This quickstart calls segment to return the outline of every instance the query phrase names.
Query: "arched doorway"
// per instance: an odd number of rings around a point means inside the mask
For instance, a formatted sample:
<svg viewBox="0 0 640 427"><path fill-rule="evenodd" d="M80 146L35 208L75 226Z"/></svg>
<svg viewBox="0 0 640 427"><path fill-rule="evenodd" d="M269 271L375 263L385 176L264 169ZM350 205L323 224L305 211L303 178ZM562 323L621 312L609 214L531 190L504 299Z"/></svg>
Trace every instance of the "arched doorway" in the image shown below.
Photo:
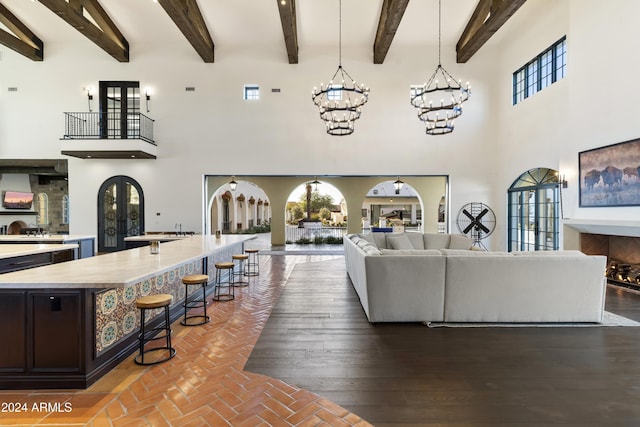
<svg viewBox="0 0 640 427"><path fill-rule="evenodd" d="M529 170L518 177L508 190L508 251L517 251L559 250L559 230L560 194L558 172L547 168L538 168Z"/></svg>
<svg viewBox="0 0 640 427"><path fill-rule="evenodd" d="M108 179L101 185L98 195L98 252L112 252L125 249L125 237L139 235L144 232L144 196L141 186L132 178L125 176L115 176Z"/></svg>

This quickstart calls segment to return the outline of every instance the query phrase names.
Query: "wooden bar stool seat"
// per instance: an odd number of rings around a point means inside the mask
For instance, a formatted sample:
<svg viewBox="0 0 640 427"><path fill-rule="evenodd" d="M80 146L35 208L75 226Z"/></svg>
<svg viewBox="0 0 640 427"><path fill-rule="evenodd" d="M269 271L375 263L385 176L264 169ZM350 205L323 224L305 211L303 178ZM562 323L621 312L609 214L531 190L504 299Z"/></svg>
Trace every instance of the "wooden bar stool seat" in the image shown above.
<svg viewBox="0 0 640 427"><path fill-rule="evenodd" d="M240 279L234 279L234 286L248 286L249 284L248 280L243 280L243 277L246 276L245 263L248 259L250 257L246 254L232 254L232 260L234 264L234 276Z"/></svg>
<svg viewBox="0 0 640 427"><path fill-rule="evenodd" d="M176 352L171 343L171 329L169 313L169 308L174 296L167 294L155 294L142 297L136 300L136 306L140 311L140 332L138 336L139 344L139 353L134 359L135 363L141 365L151 365L167 361L175 356ZM162 324L156 328L146 329L146 310L156 309L159 308L164 308L164 319ZM165 340L164 346L150 348L145 350L145 344L156 340ZM167 354L145 361L145 355L154 352L159 352L161 351Z"/></svg>
<svg viewBox="0 0 640 427"><path fill-rule="evenodd" d="M204 324L210 321L210 318L207 314L206 287L209 280L209 276L204 274L196 274L192 275L183 276L182 281L185 286L184 312L184 316L181 324L185 326L195 326ZM201 286L202 292L200 297L194 295L194 298L189 301L189 286L197 285ZM202 308L202 314L188 314L188 310Z"/></svg>
<svg viewBox="0 0 640 427"><path fill-rule="evenodd" d="M234 262L217 262L215 265L215 284L213 300L218 301L229 301L235 299L234 286L234 281L235 277L234 272ZM227 288L226 292L222 294L222 288ZM226 274L226 281L222 276Z"/></svg>
<svg viewBox="0 0 640 427"><path fill-rule="evenodd" d="M246 270L244 271L246 276L259 276L259 249L245 249L245 253L249 257L245 266Z"/></svg>

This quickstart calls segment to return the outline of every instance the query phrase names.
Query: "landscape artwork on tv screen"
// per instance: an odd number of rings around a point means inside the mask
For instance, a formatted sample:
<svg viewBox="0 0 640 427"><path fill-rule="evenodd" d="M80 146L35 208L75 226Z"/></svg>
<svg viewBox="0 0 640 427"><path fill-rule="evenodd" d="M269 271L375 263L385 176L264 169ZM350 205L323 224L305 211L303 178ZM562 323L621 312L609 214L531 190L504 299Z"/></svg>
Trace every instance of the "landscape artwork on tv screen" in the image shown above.
<svg viewBox="0 0 640 427"><path fill-rule="evenodd" d="M32 206L34 194L29 192L5 191L3 199L3 207L7 209L30 209Z"/></svg>
<svg viewBox="0 0 640 427"><path fill-rule="evenodd" d="M633 140L585 151L579 153L579 164L580 186L579 198L581 207L640 206L640 139Z"/></svg>

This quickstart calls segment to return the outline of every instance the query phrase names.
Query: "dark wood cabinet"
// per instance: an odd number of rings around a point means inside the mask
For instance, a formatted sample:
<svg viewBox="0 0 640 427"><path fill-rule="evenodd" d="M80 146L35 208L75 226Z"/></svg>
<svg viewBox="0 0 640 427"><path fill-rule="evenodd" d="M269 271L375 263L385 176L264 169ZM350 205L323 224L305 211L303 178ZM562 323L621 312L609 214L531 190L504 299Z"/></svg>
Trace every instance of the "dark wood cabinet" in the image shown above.
<svg viewBox="0 0 640 427"><path fill-rule="evenodd" d="M0 340L3 344L0 348L0 372L23 372L26 370L27 350L27 324L26 305L27 291L21 290L10 291L0 291Z"/></svg>
<svg viewBox="0 0 640 427"><path fill-rule="evenodd" d="M87 356L92 353L86 349L89 341L89 329L93 326L91 311L92 290L82 289L43 289L25 290L1 289L0 294L0 340L3 344L0 348L0 389L43 388L84 388L87 384Z"/></svg>
<svg viewBox="0 0 640 427"><path fill-rule="evenodd" d="M78 372L82 369L80 363L82 354L81 341L81 320L82 298L80 291L66 291L44 292L30 291L29 296L33 320L31 341L32 370L37 371L51 371Z"/></svg>

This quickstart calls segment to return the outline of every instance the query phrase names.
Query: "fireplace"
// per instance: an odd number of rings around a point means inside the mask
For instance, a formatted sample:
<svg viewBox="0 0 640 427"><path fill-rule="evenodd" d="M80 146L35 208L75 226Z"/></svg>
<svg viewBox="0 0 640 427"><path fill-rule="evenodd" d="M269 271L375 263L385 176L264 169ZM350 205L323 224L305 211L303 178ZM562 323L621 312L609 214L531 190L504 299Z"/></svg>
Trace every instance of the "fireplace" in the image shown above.
<svg viewBox="0 0 640 427"><path fill-rule="evenodd" d="M605 274L609 283L638 291L640 291L640 222L631 221L595 220L567 220L564 225L565 239L565 249L577 249L589 255L602 255L607 256L607 269Z"/></svg>

